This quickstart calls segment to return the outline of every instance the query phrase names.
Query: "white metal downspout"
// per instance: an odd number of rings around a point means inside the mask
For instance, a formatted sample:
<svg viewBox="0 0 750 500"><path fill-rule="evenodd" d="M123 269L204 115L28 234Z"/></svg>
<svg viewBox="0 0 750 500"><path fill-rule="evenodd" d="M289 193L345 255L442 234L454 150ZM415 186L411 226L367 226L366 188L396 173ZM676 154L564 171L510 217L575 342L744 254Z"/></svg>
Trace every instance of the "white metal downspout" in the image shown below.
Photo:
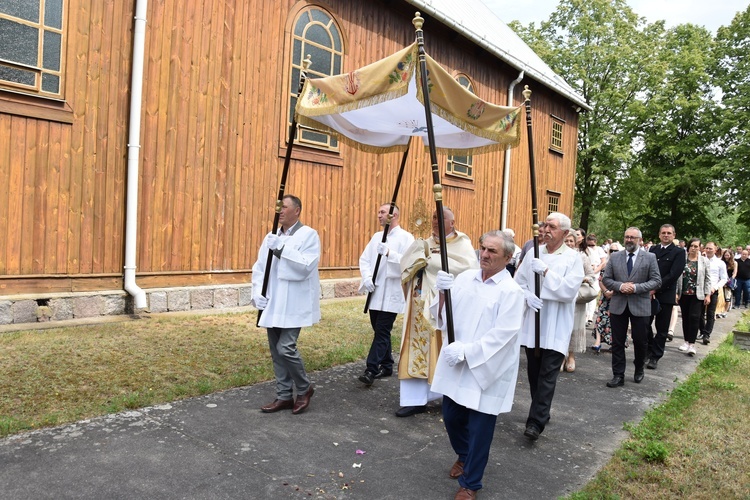
<svg viewBox="0 0 750 500"><path fill-rule="evenodd" d="M507 226L508 198L509 194L510 169L511 153L511 148L507 147L505 151L503 174L503 184L501 206L501 223L500 228L504 230ZM509 84L507 106L509 107L513 106L514 96L514 87L524 78L525 72L521 71L516 79Z"/></svg>
<svg viewBox="0 0 750 500"><path fill-rule="evenodd" d="M147 4L148 0L136 0L134 29L129 133L128 142L127 189L125 241L124 289L134 298L136 311L147 307L146 293L136 284L136 255L139 167L140 138L143 74Z"/></svg>

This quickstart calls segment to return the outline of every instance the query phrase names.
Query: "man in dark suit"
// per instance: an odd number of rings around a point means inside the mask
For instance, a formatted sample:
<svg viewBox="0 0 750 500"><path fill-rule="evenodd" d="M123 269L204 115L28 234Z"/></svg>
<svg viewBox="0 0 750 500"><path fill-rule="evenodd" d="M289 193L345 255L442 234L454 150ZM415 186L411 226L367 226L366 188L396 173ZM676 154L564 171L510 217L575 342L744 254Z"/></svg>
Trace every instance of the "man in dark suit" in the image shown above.
<svg viewBox="0 0 750 500"><path fill-rule="evenodd" d="M644 367L648 346L647 328L651 314L651 291L657 289L662 285L656 256L640 248L642 234L638 228L630 227L625 231L624 238L625 249L611 255L604 272L603 283L607 290L611 290L615 293L610 300L610 318L612 333L612 359L613 379L607 383L607 387L616 387L624 385L624 377L626 365L625 346L628 324L631 328L635 355L634 363L635 367L634 382L639 383L644 379Z"/></svg>
<svg viewBox="0 0 750 500"><path fill-rule="evenodd" d="M683 249L673 243L676 233L674 227L668 223L661 226L659 234L660 244L652 246L649 251L656 256L662 282L660 287L655 292L655 297L660 304L661 308L652 321L656 330L655 336L650 325L648 331L648 361L645 367L656 370L658 362L664 353L665 345L668 339L668 334L673 308L676 304L676 294L677 282L685 268L686 255Z"/></svg>

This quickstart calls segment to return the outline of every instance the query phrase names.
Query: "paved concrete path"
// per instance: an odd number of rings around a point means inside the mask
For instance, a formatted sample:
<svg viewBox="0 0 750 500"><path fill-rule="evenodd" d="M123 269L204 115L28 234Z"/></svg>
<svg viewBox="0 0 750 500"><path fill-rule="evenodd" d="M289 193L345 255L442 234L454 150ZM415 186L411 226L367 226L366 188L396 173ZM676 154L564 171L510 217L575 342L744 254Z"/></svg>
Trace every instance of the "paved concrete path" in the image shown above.
<svg viewBox="0 0 750 500"><path fill-rule="evenodd" d="M257 409L274 398L273 383L261 384L9 437L0 441L0 496L4 499L250 499L279 498L302 499L452 499L458 485L446 475L455 459L443 427L439 404L432 402L427 413L407 418L394 417L398 404L398 379L380 379L367 389L356 378L365 369L362 361L311 374L317 388L308 412L295 416L288 411L265 415ZM683 337L676 334L657 370L647 370L643 384L632 383L632 348L628 349L628 370L624 388L609 389L604 383L611 378L611 354L588 352L579 356L575 373L561 373L553 404L551 421L538 441L532 444L522 436L530 399L523 353L513 411L499 417L480 499L552 499L580 489L606 463L626 436L622 422L638 421L647 409L665 398L725 336L741 314L733 310L726 319L717 320L711 345L699 347L698 356L691 358L677 351Z"/></svg>

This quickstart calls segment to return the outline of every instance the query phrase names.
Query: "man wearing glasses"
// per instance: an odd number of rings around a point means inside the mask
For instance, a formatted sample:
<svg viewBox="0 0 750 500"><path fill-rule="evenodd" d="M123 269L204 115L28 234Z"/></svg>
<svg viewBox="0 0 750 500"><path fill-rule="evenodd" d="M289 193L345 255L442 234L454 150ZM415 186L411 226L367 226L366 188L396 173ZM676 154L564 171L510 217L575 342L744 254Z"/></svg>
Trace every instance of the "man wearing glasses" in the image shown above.
<svg viewBox="0 0 750 500"><path fill-rule="evenodd" d="M644 377L644 366L648 348L648 339L647 330L651 313L651 291L659 289L662 281L655 254L640 249L642 237L641 231L634 226L625 230L624 239L625 250L610 255L602 280L605 287L614 292L610 302L610 317L612 332L612 362L613 378L606 385L613 388L623 386L626 366L625 347L628 324L630 324L633 340L635 357L634 383L640 383Z"/></svg>

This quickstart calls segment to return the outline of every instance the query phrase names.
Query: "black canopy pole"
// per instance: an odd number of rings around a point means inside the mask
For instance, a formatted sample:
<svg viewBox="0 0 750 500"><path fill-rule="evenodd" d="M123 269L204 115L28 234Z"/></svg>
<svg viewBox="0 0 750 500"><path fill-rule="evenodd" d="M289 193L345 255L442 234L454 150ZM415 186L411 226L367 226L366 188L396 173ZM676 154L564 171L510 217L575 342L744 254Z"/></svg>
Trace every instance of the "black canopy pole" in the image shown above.
<svg viewBox="0 0 750 500"><path fill-rule="evenodd" d="M411 139L410 140L403 154L402 159L389 209L389 214L385 225L381 242L386 243L387 238L396 205L396 202L407 160ZM373 272L372 280L374 285L377 276L382 256L379 254L376 260L376 263ZM366 314L368 312L370 303L372 298L372 292L368 292L363 312Z"/></svg>
<svg viewBox="0 0 750 500"><path fill-rule="evenodd" d="M426 56L424 45L424 37L422 28L424 21L419 12L416 12L413 24L415 28L418 47L418 54L421 76L421 86L426 117L426 125L428 137L430 157L432 168L433 190L436 206L436 213L438 224L441 262L443 272L449 272L442 198L442 186L440 182L440 175L437 161L437 157L427 77ZM446 312L446 319L448 342L453 343L455 339L452 309L452 303L450 290L444 290L444 301Z"/></svg>
<svg viewBox="0 0 750 500"><path fill-rule="evenodd" d="M287 147L275 208L275 213L271 232L275 234L278 230L280 214L282 207L283 199L285 192L285 186L288 174L290 163L297 127L296 112L289 127ZM269 248L265 269L261 295L265 297L268 289L273 256L273 252ZM298 91L297 93L298 99L302 92L306 77L306 73L311 64L311 57L309 55L303 60L300 72ZM257 315L256 326L260 326L259 325L263 310L259 310Z"/></svg>
<svg viewBox="0 0 750 500"><path fill-rule="evenodd" d="M539 258L539 247L538 238L539 232L538 209L536 179L533 140L532 128L531 105L530 97L532 93L527 84L522 93L525 100L526 117L529 154L532 215L533 242L534 250L534 258ZM535 311L535 345L534 354L536 358L540 357L540 311ZM535 279L535 295L539 298L541 291L541 278L538 274L534 273Z"/></svg>

